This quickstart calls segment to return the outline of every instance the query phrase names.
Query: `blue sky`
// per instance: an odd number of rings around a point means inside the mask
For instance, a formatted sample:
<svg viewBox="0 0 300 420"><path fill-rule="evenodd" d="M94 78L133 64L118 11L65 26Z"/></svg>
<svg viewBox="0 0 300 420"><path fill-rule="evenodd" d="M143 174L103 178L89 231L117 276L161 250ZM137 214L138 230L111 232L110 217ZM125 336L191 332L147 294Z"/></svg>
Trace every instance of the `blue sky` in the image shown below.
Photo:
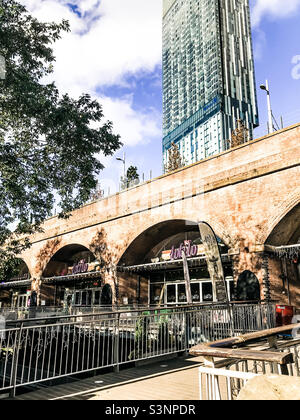
<svg viewBox="0 0 300 420"><path fill-rule="evenodd" d="M258 88L257 93L261 126L257 130L257 135L263 134L266 130L266 123L267 119L266 110L266 94L259 89L259 85L267 79L269 80L273 113L280 126L280 117L282 114L284 125L286 126L300 121L300 65L299 67L300 59L300 9L298 6L291 15L285 16L277 16L264 15L259 25L253 28L253 39L256 70L256 80Z"/></svg>
<svg viewBox="0 0 300 420"><path fill-rule="evenodd" d="M53 78L61 90L76 96L83 92L88 92L102 103L105 116L113 122L116 132L120 133L125 146L127 167L132 164L138 167L140 174L145 173L145 179L149 178L150 170L153 177L161 175L162 105L161 59L161 20L162 0L21 0L31 12L42 21L59 21L63 18L70 20L72 32L66 35L54 46L57 59ZM300 121L300 106L299 102L300 84L300 0L250 0L253 26L253 38L257 87L268 79L270 84L273 112L279 124L282 114L285 126ZM118 187L118 181L123 169L122 164L113 157L102 159L106 167L101 176L103 188L113 193ZM266 94L258 88L257 92L261 126L257 130L256 137L266 133ZM122 156L123 149L116 155Z"/></svg>

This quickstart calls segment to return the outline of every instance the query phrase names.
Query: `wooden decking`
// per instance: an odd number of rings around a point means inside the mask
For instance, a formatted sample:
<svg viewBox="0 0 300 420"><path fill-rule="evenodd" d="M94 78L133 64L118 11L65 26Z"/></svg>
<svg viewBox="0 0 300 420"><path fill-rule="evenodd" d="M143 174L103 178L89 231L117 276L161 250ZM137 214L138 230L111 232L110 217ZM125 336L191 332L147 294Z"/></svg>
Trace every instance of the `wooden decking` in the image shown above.
<svg viewBox="0 0 300 420"><path fill-rule="evenodd" d="M122 370L118 373L114 372L106 373L83 380L79 380L66 384L46 387L44 386L38 390L17 396L14 400L199 400L198 371L197 367L202 364L202 357L183 356L176 359L158 362L144 366L130 368Z"/></svg>

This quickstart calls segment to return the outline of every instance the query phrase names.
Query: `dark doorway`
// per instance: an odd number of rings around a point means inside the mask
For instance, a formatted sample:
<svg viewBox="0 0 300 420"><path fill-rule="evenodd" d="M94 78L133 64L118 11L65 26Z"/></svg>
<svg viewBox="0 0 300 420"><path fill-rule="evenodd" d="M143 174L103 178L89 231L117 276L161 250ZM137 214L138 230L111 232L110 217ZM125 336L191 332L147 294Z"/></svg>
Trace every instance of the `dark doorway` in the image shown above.
<svg viewBox="0 0 300 420"><path fill-rule="evenodd" d="M103 287L101 295L101 305L112 305L112 290L110 285L109 284L105 284Z"/></svg>
<svg viewBox="0 0 300 420"><path fill-rule="evenodd" d="M260 299L260 285L258 280L254 273L250 271L247 270L242 273L239 276L237 284L237 291L236 289L237 300L242 301L259 301Z"/></svg>

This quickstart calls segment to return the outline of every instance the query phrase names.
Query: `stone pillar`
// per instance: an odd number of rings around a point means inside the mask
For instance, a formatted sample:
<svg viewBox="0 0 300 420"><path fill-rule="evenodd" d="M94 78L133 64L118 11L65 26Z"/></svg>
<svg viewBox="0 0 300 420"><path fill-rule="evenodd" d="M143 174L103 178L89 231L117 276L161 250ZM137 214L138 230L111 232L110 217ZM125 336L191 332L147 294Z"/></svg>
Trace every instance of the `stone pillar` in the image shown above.
<svg viewBox="0 0 300 420"><path fill-rule="evenodd" d="M111 286L112 294L112 301L113 305L119 305L119 282L117 273L114 267L113 269L105 270L105 273L102 273L102 286L106 285L104 284L108 284Z"/></svg>
<svg viewBox="0 0 300 420"><path fill-rule="evenodd" d="M41 287L42 281L40 277L37 277L32 279L31 288L31 293L34 292L36 292L37 298L37 306L41 305L40 304L40 297Z"/></svg>

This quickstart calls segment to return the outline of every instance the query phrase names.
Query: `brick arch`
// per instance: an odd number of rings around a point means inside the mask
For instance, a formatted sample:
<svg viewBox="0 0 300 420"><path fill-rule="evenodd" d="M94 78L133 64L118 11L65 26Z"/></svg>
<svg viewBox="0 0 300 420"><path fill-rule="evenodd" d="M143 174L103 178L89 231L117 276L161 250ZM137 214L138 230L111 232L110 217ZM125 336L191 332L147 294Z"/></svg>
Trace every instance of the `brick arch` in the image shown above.
<svg viewBox="0 0 300 420"><path fill-rule="evenodd" d="M279 224L288 214L290 212L300 203L300 186L291 194L289 194L286 200L282 201L276 212L273 217L271 216L268 220L261 232L258 242L262 244L266 243L266 242L273 231Z"/></svg>
<svg viewBox="0 0 300 420"><path fill-rule="evenodd" d="M56 238L52 240L47 241L42 248L41 248L36 256L35 272L38 277L41 277L46 268L54 256L60 251L64 248L69 246L76 245L84 247L88 250L90 250L89 245L86 241L65 238L64 240L60 237L61 238Z"/></svg>
<svg viewBox="0 0 300 420"><path fill-rule="evenodd" d="M127 246L123 250L121 254L118 258L118 263L120 263L127 252L130 252L130 248L132 248L135 242L142 238L143 234L150 233L152 229L154 230L161 226L174 223L178 223L180 227L180 222L184 223L185 222L189 222L193 224L197 224L197 221L189 219L181 218L172 219L158 218L155 222L152 220L147 223L143 223L137 231L135 228L135 231L130 233L127 240ZM228 241L229 235L224 232L223 226L216 222L211 220L207 221L212 227L219 238L223 241L225 245L229 246L230 244Z"/></svg>
<svg viewBox="0 0 300 420"><path fill-rule="evenodd" d="M30 258L23 255L21 256L17 256L17 259L23 262L26 266L28 270L30 277L32 277L33 269L30 259Z"/></svg>

